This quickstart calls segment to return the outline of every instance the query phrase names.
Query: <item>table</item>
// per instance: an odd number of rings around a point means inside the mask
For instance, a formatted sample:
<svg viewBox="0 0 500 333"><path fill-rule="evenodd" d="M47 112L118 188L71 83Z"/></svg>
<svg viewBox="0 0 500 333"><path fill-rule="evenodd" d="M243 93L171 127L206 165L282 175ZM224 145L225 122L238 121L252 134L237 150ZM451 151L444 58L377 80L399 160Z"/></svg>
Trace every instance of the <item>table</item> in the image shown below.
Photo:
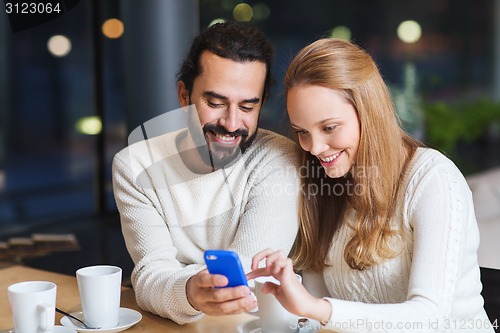
<svg viewBox="0 0 500 333"><path fill-rule="evenodd" d="M57 299L56 303L58 307L68 312L81 311L81 308L76 277L20 266L14 266L6 268L0 269L0 332L1 332L13 327L12 319L8 301L7 287L12 284L18 282L32 280L42 280L54 282L57 286ZM139 311L143 316L141 321L129 329L123 332L132 333L144 332L151 333L161 332L200 333L233 333L238 332L237 326L256 317L250 315L244 314L220 317L207 316L198 322L184 325L178 325L172 321L141 310L135 300L134 290L123 286L121 297L121 306ZM56 324L60 325L61 314L56 313Z"/></svg>

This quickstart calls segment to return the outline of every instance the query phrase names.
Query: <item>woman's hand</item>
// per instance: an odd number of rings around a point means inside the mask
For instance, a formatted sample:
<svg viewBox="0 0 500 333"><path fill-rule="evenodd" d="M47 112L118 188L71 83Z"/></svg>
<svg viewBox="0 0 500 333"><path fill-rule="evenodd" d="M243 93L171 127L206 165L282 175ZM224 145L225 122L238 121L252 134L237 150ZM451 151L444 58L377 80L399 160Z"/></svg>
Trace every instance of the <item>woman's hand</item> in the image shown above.
<svg viewBox="0 0 500 333"><path fill-rule="evenodd" d="M305 288L298 279L293 269L292 261L281 251L274 251L270 249L266 249L256 254L252 260L252 271L247 274L247 279L253 279L262 276L272 276L280 281L280 286L267 281L262 290L263 293L272 293L286 310L299 316L315 319L319 321L326 321L330 318L331 308L330 303L325 300L313 297ZM266 258L266 266L259 269L259 263Z"/></svg>

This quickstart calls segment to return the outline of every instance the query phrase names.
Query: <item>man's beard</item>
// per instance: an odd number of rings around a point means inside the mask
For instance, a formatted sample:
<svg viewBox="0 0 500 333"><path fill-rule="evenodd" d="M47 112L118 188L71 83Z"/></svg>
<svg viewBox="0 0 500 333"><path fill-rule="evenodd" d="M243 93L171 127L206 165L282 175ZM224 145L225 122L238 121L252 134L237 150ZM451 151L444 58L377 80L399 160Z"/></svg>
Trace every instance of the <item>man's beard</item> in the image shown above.
<svg viewBox="0 0 500 333"><path fill-rule="evenodd" d="M222 125L207 124L203 126L202 130L206 140L208 131L224 136L226 136L241 137L240 142L237 146L230 147L211 141L206 141L208 149L208 154L201 154L204 163L212 166L215 170L229 166L233 163L237 162L244 153L251 145L257 134L257 129L250 137L247 129L239 129L230 133Z"/></svg>
<svg viewBox="0 0 500 333"><path fill-rule="evenodd" d="M211 166L213 171L227 167L238 161L242 154L250 147L257 135L257 126L254 133L250 137L247 129L239 129L230 133L222 125L206 124L200 130L200 125L196 109L190 108L191 115L188 119L188 130L194 141L202 161L206 166ZM241 136L240 142L237 146L229 147L207 140L207 132L210 131L222 135L237 136Z"/></svg>

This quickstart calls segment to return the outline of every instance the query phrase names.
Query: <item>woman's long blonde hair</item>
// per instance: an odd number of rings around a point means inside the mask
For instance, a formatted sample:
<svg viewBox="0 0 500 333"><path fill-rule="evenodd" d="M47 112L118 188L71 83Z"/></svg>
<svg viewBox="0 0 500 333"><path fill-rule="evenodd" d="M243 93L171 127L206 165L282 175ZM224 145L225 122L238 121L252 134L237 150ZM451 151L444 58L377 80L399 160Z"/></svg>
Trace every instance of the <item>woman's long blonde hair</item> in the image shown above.
<svg viewBox="0 0 500 333"><path fill-rule="evenodd" d="M317 158L302 150L300 154L302 190L300 200L300 228L291 254L298 269L310 269L319 271L328 266L326 259L335 232L342 224L346 214L354 212L355 220L348 226L353 229L353 233L344 250L344 259L351 268L361 270L398 255L392 239L403 236L400 229L392 227L390 221L394 217L399 184L408 163L416 149L421 144L404 132L395 111L386 85L370 55L359 47L349 42L339 39L327 38L318 40L302 49L293 59L286 73L285 80L285 95L291 88L301 85L316 85L340 91L356 110L360 125L360 141L354 165L349 174L342 178L334 179L327 177L322 168L318 168ZM337 189L334 194L325 195L319 191L309 191L315 183L316 189Z"/></svg>

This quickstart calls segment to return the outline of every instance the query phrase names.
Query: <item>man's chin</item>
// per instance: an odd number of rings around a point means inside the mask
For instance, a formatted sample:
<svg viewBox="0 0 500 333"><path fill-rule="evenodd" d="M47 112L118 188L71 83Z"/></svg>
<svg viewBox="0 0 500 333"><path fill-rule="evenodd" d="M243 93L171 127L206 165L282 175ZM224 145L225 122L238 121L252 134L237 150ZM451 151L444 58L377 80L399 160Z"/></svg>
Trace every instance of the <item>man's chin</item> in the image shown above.
<svg viewBox="0 0 500 333"><path fill-rule="evenodd" d="M226 167L235 162L236 162L241 155L241 150L240 152L239 146L238 146L234 148L233 152L229 152L225 151L221 152L216 149L210 149L211 163L215 169L218 169Z"/></svg>
<svg viewBox="0 0 500 333"><path fill-rule="evenodd" d="M199 148L202 159L206 165L211 165L214 170L215 170L227 167L238 161L243 154L250 146L254 140L257 134L257 130L250 136L240 136L236 144L232 145L215 141L212 133L205 133L205 139L207 143L205 147L204 152Z"/></svg>

